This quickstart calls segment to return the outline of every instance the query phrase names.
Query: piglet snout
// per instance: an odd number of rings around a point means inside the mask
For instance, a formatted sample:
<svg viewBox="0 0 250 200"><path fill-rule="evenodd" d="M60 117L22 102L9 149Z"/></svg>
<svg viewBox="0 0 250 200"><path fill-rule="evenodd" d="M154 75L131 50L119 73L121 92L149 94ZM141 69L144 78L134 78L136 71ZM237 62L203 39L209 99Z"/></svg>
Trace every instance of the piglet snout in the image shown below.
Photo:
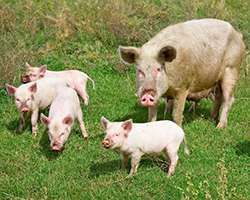
<svg viewBox="0 0 250 200"><path fill-rule="evenodd" d="M109 148L110 147L109 142L105 140L105 141L102 142L102 146L106 148Z"/></svg>
<svg viewBox="0 0 250 200"><path fill-rule="evenodd" d="M59 151L60 150L58 146L54 145L52 148L53 151Z"/></svg>

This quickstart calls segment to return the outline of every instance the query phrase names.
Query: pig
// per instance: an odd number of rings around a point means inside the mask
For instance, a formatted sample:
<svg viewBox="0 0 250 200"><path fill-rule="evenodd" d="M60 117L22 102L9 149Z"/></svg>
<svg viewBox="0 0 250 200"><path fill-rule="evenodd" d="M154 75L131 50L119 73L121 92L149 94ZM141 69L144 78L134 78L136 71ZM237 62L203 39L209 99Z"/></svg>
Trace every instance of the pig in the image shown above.
<svg viewBox="0 0 250 200"><path fill-rule="evenodd" d="M6 84L6 86L7 90L10 95L14 95L15 99L15 105L18 111L20 112L21 116L21 121L19 129L20 133L23 130L27 116L29 112L31 113L31 117L32 131L33 135L36 136L38 132L37 124L38 114L39 110L42 110L48 107L54 99L59 89L63 87L68 87L68 86L65 80L61 78L45 78L31 83L25 84L22 85L17 88L8 84Z"/></svg>
<svg viewBox="0 0 250 200"><path fill-rule="evenodd" d="M80 107L80 102L77 94L75 90L71 88L65 88L60 89L56 97L53 101L51 105L49 113L49 117L47 117L41 113L41 120L44 125L48 127L49 131L49 138L51 142L50 144L53 151L58 151L62 150L69 136L75 119L77 119L80 128L82 132L83 137L86 138L88 137L83 120L82 115L82 111Z"/></svg>
<svg viewBox="0 0 250 200"><path fill-rule="evenodd" d="M105 117L101 117L102 124L106 131L106 133L102 146L108 149L114 149L122 153L122 168L125 168L128 160L129 156L131 156L131 169L128 178L136 172L142 155L146 154L151 155L160 154L158 153L164 152L169 161L168 177L174 174L175 168L177 164L178 158L177 152L182 141L184 142L185 147L185 152L189 155L188 147L187 149L185 135L181 127L171 121L167 120L154 122L142 123L133 123L131 118L124 122L112 122L108 121Z"/></svg>
<svg viewBox="0 0 250 200"><path fill-rule="evenodd" d="M31 67L27 62L26 65L26 73L25 77L21 78L24 83L36 81L37 80L46 77L60 77L64 79L68 84L71 88L75 89L80 96L84 99L84 104L88 106L89 97L86 91L86 86L88 78L92 83L93 85L93 89L95 89L95 85L93 80L86 74L82 72L77 70L61 71L51 71L47 70L47 65L44 65L39 68L35 67Z"/></svg>
<svg viewBox="0 0 250 200"><path fill-rule="evenodd" d="M214 94L213 92L216 86L213 87L208 90L205 90L201 92L195 93L189 93L186 99L188 102L193 101L192 105L191 106L188 111L190 112L194 110L196 106L200 105L200 102L202 98L207 98L208 100L208 98L212 100L214 103ZM169 113L172 106L173 101L171 100L173 99L166 99L166 107L164 113L164 114Z"/></svg>
<svg viewBox="0 0 250 200"><path fill-rule="evenodd" d="M140 99L141 105L148 107L148 122L156 121L157 117L158 102L161 97L167 99L173 99L173 110L172 115L173 119L180 127L182 124L183 112L186 98L189 93L202 93L217 85L214 92L214 101L213 110L210 119L213 120L218 119L219 115L220 107L222 107L221 116L216 128L223 128L227 126L227 118L232 105L234 101L234 93L239 77L239 70L244 54L245 46L242 38L242 34L238 33L229 23L221 20L213 19L203 19L199 20L193 20L169 26L164 29L142 46L142 48L119 46L119 54L121 59L124 63L129 65L133 64L137 65L136 81L137 93Z"/></svg>

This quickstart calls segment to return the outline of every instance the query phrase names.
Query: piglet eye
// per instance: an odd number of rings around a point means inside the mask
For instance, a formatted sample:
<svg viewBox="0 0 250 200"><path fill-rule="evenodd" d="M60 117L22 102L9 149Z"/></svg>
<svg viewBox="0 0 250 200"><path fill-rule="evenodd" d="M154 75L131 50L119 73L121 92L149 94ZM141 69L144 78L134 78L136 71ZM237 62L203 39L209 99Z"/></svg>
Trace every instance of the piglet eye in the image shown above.
<svg viewBox="0 0 250 200"><path fill-rule="evenodd" d="M61 137L65 135L63 132L60 136Z"/></svg>
<svg viewBox="0 0 250 200"><path fill-rule="evenodd" d="M118 137L119 135L119 133L115 133L115 136Z"/></svg>
<svg viewBox="0 0 250 200"><path fill-rule="evenodd" d="M19 102L20 102L20 99L17 98L16 101Z"/></svg>

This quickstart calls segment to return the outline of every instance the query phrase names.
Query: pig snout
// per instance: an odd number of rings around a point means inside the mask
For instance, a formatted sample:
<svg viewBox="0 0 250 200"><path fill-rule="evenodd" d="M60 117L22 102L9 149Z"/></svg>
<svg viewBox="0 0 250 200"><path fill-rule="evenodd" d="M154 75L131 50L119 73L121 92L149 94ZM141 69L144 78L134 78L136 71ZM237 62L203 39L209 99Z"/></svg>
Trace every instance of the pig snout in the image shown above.
<svg viewBox="0 0 250 200"><path fill-rule="evenodd" d="M53 151L59 151L60 150L58 146L57 145L53 145L52 150Z"/></svg>
<svg viewBox="0 0 250 200"><path fill-rule="evenodd" d="M23 108L22 108L21 112L23 113L27 113L29 110L25 107Z"/></svg>
<svg viewBox="0 0 250 200"><path fill-rule="evenodd" d="M29 79L29 77L27 75L23 77L22 80L23 83L26 83L30 82Z"/></svg>
<svg viewBox="0 0 250 200"><path fill-rule="evenodd" d="M141 105L149 107L152 106L154 106L155 102L154 96L153 98L151 95L147 94L145 94L141 99L140 101Z"/></svg>
<svg viewBox="0 0 250 200"><path fill-rule="evenodd" d="M109 148L110 146L109 142L106 140L102 142L102 146L106 148Z"/></svg>

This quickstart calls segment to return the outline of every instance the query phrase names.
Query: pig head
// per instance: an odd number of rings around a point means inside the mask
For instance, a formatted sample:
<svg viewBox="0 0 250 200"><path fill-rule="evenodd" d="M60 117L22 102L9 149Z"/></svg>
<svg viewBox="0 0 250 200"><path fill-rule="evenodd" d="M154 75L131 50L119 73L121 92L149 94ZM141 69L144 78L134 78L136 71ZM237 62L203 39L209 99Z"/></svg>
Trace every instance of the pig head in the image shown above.
<svg viewBox="0 0 250 200"><path fill-rule="evenodd" d="M49 128L49 138L51 142L50 144L52 148L52 150L57 151L61 150L64 146L64 145L68 138L74 121L73 117L69 114L68 115L64 117L62 121L57 120L53 120L47 117L43 114L41 112L41 120L43 124Z"/></svg>
<svg viewBox="0 0 250 200"><path fill-rule="evenodd" d="M63 79L59 78L45 78L47 79L42 79L37 81L22 85L17 88L8 84L6 84L6 88L9 94L14 96L15 98L15 105L18 111L20 112L21 116L21 121L19 129L20 133L23 130L28 113L31 113L32 132L34 136L35 135L36 135L38 131L37 126L38 112L48 107L56 96L57 93L59 89L63 87L67 87L67 84Z"/></svg>
<svg viewBox="0 0 250 200"><path fill-rule="evenodd" d="M216 89L214 93L214 104L212 113L210 119L213 120L219 117L220 106L222 109L220 120L216 128L226 127L228 114L234 100L234 91L236 87L239 76L239 68L243 59L245 46L242 40L242 35L234 30L232 26L228 23L220 20L212 19L206 19L202 20L194 20L170 26L160 32L140 48L132 47L119 47L119 52L121 60L126 64L137 64L136 81L137 92L141 105L148 107L149 112L148 121L155 121L157 118L158 103L161 97L168 99L173 99L173 112L172 114L174 122L181 126L185 101L189 94L199 94L208 91L216 85Z"/></svg>

